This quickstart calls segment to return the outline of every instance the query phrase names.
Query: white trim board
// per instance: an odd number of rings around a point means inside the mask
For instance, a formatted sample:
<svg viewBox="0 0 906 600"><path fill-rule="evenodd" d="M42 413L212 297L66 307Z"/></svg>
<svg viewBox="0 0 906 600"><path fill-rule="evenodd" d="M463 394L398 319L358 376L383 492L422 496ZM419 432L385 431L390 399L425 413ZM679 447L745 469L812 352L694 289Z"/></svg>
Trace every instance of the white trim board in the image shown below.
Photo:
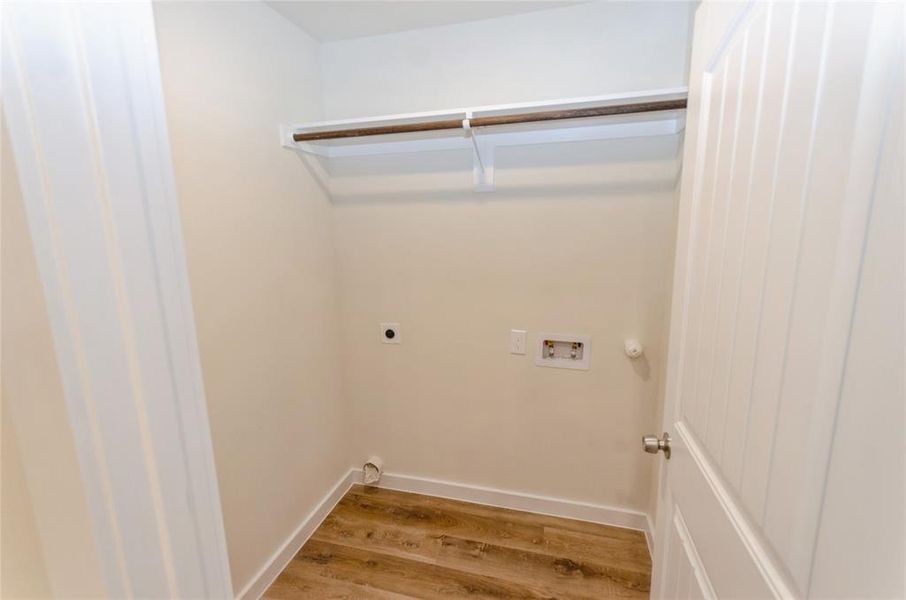
<svg viewBox="0 0 906 600"><path fill-rule="evenodd" d="M262 596L267 589L276 579L346 493L354 483L361 482L361 473L359 469L352 468L344 474L330 490L258 572L242 589L236 597L242 600L256 600Z"/></svg>
<svg viewBox="0 0 906 600"><path fill-rule="evenodd" d="M650 557L651 557L653 562L655 552L654 533L657 530L650 514L646 514L646 528L644 532L645 534L646 542Z"/></svg>
<svg viewBox="0 0 906 600"><path fill-rule="evenodd" d="M481 504L514 510L591 522L642 531L648 538L650 534L647 514L638 511L610 506L580 502L557 498L447 481L384 472L377 487ZM355 469L356 483L361 483L361 472Z"/></svg>
<svg viewBox="0 0 906 600"><path fill-rule="evenodd" d="M3 106L44 296L61 381L100 572L106 597L231 598L233 593L182 238L151 3L145 0L125 3L8 4L3 6L2 41ZM55 596L71 595L75 579L68 556L46 552ZM49 526L56 497L36 501L42 547L55 549L61 532Z"/></svg>
<svg viewBox="0 0 906 600"><path fill-rule="evenodd" d="M533 513L585 521L642 531L645 535L650 553L652 547L650 518L647 514L633 510L510 491L454 482L390 473L384 473L376 487ZM295 531L274 554L237 596L241 600L258 600L267 589L316 530L336 505L354 484L362 484L362 473L360 468L353 467L339 479L332 489L300 524Z"/></svg>

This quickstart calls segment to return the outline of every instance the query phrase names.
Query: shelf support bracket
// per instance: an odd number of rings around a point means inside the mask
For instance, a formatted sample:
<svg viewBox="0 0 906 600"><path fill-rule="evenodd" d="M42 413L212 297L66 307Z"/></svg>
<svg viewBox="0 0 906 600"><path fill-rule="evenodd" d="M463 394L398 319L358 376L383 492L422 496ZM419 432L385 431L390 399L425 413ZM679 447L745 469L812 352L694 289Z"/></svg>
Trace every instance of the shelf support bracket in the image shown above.
<svg viewBox="0 0 906 600"><path fill-rule="evenodd" d="M320 160L329 158L329 153L317 148L315 145L302 142L295 142L292 137L292 128L282 124L279 129L279 134L280 142L282 146L295 152L314 178L317 184L328 197L331 197L330 174Z"/></svg>
<svg viewBox="0 0 906 600"><path fill-rule="evenodd" d="M465 134L470 140L472 145L473 163L473 183L475 192L491 192L495 190L494 179L494 150L493 146L483 143L479 144L474 131L471 127L471 121L472 115L471 111L466 111L466 119L463 119L462 124Z"/></svg>

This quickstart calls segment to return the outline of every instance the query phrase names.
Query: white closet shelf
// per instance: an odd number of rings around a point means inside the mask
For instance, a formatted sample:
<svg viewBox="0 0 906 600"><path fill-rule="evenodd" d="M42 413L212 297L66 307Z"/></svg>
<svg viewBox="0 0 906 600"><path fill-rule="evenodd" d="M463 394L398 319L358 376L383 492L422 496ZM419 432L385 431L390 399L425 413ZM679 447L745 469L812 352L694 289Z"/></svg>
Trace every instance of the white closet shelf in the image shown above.
<svg viewBox="0 0 906 600"><path fill-rule="evenodd" d="M494 151L496 147L677 134L684 128L684 108L658 109L660 105L674 107L688 95L685 87L619 94L560 99L539 102L492 105L467 108L285 125L280 127L280 139L283 146L302 153L327 159L344 157L444 150L469 149L473 152L473 177L476 191L494 191ZM516 123L499 123L509 117L526 113L549 115L578 115ZM316 163L306 161L323 185L329 189L328 173ZM596 108L605 112L619 106L622 114L584 116ZM331 138L295 141L294 136L310 138L327 136ZM440 129L409 131L405 129L423 127Z"/></svg>

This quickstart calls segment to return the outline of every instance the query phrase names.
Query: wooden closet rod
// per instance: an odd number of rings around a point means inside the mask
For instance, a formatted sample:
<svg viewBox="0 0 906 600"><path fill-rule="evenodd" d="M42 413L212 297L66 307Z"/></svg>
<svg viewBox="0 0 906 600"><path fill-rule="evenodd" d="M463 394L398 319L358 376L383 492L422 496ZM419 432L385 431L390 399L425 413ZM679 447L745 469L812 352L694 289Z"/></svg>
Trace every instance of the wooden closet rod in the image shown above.
<svg viewBox="0 0 906 600"><path fill-rule="evenodd" d="M476 117L469 120L470 127L478 127L606 116L684 109L687 105L687 99L679 99L618 104L584 108L554 110L493 116ZM329 130L307 133L294 133L292 137L295 142L313 141L426 131L462 129L464 120L458 119L369 127L353 129Z"/></svg>

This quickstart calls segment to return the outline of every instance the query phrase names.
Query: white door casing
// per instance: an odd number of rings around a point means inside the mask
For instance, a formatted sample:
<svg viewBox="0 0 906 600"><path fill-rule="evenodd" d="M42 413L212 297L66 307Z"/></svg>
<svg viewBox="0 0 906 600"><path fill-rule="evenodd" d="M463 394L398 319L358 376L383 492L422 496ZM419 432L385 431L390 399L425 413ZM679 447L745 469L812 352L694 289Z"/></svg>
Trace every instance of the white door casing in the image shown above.
<svg viewBox="0 0 906 600"><path fill-rule="evenodd" d="M4 115L7 120L34 249L47 302L50 324L108 597L232 598L229 568L185 262L164 109L153 16L149 1L122 3L7 3L2 12Z"/></svg>
<svg viewBox="0 0 906 600"><path fill-rule="evenodd" d="M900 3L751 2L743 3L704 2L696 14L668 358L664 428L672 438L672 456L661 471L653 597L807 597L819 588L813 576L830 462L835 449L835 434L871 215L879 193L902 193L878 190L878 169L899 145L891 143L902 135L904 6ZM877 471L878 487L902 494L902 473ZM903 423L902 403L876 400L889 411L874 417ZM855 566L848 577L853 590L872 590ZM902 559L901 527L884 551ZM902 341L902 309L889 316ZM887 579L902 585L902 573L888 568ZM899 294L902 308L902 286L892 281L887 292ZM902 436L892 442L891 452L902 454ZM902 515L891 514L893 528ZM860 549L868 561L871 549ZM902 388L884 392L902 395Z"/></svg>

